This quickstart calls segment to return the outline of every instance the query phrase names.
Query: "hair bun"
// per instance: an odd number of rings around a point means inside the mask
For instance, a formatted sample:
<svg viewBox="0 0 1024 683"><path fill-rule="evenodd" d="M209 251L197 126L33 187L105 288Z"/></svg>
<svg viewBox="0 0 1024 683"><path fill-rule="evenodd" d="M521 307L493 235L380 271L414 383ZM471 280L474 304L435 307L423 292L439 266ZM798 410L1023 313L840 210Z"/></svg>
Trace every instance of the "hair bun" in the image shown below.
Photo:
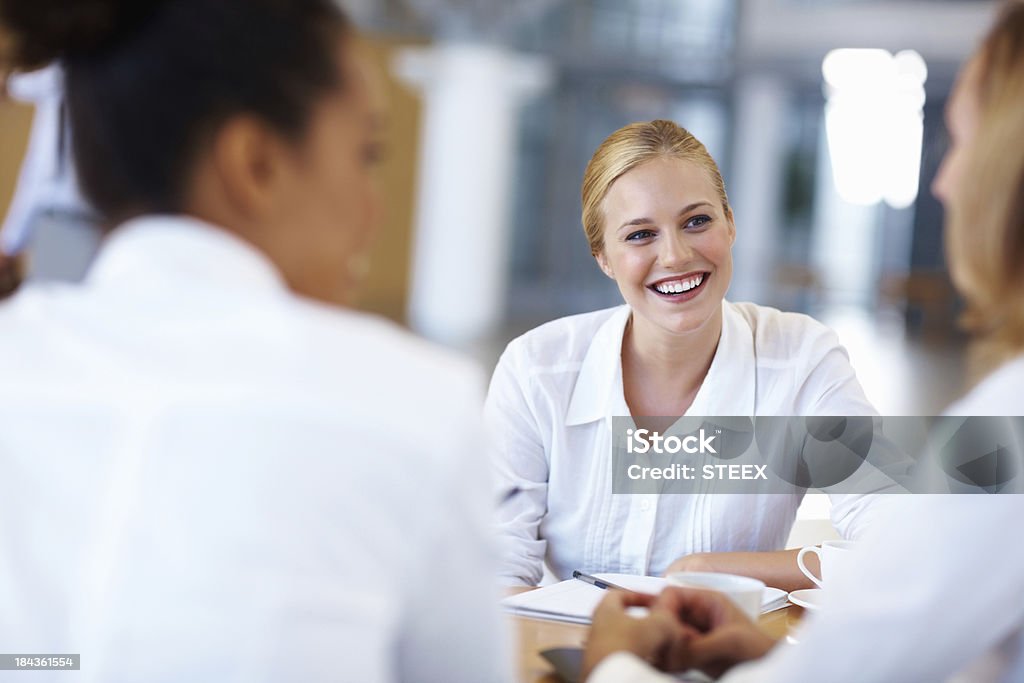
<svg viewBox="0 0 1024 683"><path fill-rule="evenodd" d="M28 69L42 66L59 58L85 55L105 49L132 32L161 3L156 0L0 0L0 26L13 38L13 50L10 61L15 68Z"/></svg>

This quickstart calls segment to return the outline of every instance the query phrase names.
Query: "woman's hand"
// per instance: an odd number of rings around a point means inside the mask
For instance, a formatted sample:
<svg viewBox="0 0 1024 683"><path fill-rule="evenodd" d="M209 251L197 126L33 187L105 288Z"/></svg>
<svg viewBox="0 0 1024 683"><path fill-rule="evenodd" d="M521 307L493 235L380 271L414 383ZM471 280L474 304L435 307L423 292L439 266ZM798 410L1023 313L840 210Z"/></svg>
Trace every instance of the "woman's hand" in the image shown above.
<svg viewBox="0 0 1024 683"><path fill-rule="evenodd" d="M775 641L764 633L725 595L711 591L667 587L658 597L612 590L597 608L584 655L582 671L584 681L604 658L617 651L630 652L658 668L667 671L680 671L696 668L716 678L736 664L762 657L774 647ZM632 606L649 606L649 614L644 617L631 616L626 610Z"/></svg>
<svg viewBox="0 0 1024 683"><path fill-rule="evenodd" d="M675 588L667 588L658 597L651 612L672 614L683 626L686 636L675 641L675 646L668 650L662 663L669 670L675 671L696 668L716 678L736 664L762 657L775 646L775 641L764 633L725 595L712 591Z"/></svg>
<svg viewBox="0 0 1024 683"><path fill-rule="evenodd" d="M716 567L714 560L716 553L695 553L683 557L673 562L666 571L666 575L676 572L714 572L719 571Z"/></svg>
<svg viewBox="0 0 1024 683"><path fill-rule="evenodd" d="M622 651L630 652L659 668L663 668L671 657L670 653L685 639L688 629L670 612L654 606L660 598L655 596L612 589L595 610L592 627L588 637L582 665L582 679L586 680L595 667L606 657L615 652ZM651 607L647 616L633 616L626 611L631 607Z"/></svg>

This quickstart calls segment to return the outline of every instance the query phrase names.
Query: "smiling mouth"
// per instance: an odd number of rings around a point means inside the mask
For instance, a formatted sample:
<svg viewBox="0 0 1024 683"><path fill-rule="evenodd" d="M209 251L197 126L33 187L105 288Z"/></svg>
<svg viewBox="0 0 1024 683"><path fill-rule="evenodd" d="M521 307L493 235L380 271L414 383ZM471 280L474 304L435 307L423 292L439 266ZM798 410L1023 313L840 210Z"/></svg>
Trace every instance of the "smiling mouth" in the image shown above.
<svg viewBox="0 0 1024 683"><path fill-rule="evenodd" d="M672 301L685 301L698 295L702 291L710 275L707 271L678 278L666 279L648 286L649 289L661 298Z"/></svg>

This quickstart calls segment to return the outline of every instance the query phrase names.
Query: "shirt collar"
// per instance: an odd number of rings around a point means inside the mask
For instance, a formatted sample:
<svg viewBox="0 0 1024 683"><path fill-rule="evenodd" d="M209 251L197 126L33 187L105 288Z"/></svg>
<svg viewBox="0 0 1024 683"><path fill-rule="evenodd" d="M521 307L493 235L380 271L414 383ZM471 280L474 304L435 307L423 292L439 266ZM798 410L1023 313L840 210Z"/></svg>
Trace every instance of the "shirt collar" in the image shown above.
<svg viewBox="0 0 1024 683"><path fill-rule="evenodd" d="M749 323L732 304L723 300L723 325L718 347L707 374L687 413L692 416L742 416L755 416L756 379L756 359L754 345L754 332Z"/></svg>
<svg viewBox="0 0 1024 683"><path fill-rule="evenodd" d="M698 416L753 416L755 408L756 380L756 358L754 352L753 331L748 323L732 305L723 300L723 325L718 347L708 372L687 414ZM622 376L621 355L622 341L631 310L627 304L619 308L598 330L584 358L571 398L566 419L567 426L580 425L617 415L629 415L629 409L625 402Z"/></svg>
<svg viewBox="0 0 1024 683"><path fill-rule="evenodd" d="M629 305L622 305L598 329L585 355L570 401L566 421L567 426L581 425L614 415L629 415L628 408L625 404L621 365L621 348L626 325L631 314Z"/></svg>
<svg viewBox="0 0 1024 683"><path fill-rule="evenodd" d="M120 285L129 282L165 282L177 288L188 288L194 285L268 293L281 293L287 290L285 281L270 259L254 246L225 229L189 216L177 215L153 215L132 219L117 227L106 239L86 278L88 284L94 286Z"/></svg>

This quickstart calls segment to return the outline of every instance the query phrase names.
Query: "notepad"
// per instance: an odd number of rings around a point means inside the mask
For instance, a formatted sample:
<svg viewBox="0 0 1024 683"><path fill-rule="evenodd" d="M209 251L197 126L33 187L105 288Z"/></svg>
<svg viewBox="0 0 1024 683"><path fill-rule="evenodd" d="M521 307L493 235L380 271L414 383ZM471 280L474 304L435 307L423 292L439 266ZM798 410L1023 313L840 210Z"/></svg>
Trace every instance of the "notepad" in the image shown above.
<svg viewBox="0 0 1024 683"><path fill-rule="evenodd" d="M570 579L559 583L507 597L500 602L507 612L526 617L579 624L590 624L593 612L607 591L578 580ZM666 578L612 573L601 573L594 576L633 591L652 594L660 593L669 584ZM765 589L762 601L762 613L781 608L787 604L787 594L782 590L770 587Z"/></svg>

